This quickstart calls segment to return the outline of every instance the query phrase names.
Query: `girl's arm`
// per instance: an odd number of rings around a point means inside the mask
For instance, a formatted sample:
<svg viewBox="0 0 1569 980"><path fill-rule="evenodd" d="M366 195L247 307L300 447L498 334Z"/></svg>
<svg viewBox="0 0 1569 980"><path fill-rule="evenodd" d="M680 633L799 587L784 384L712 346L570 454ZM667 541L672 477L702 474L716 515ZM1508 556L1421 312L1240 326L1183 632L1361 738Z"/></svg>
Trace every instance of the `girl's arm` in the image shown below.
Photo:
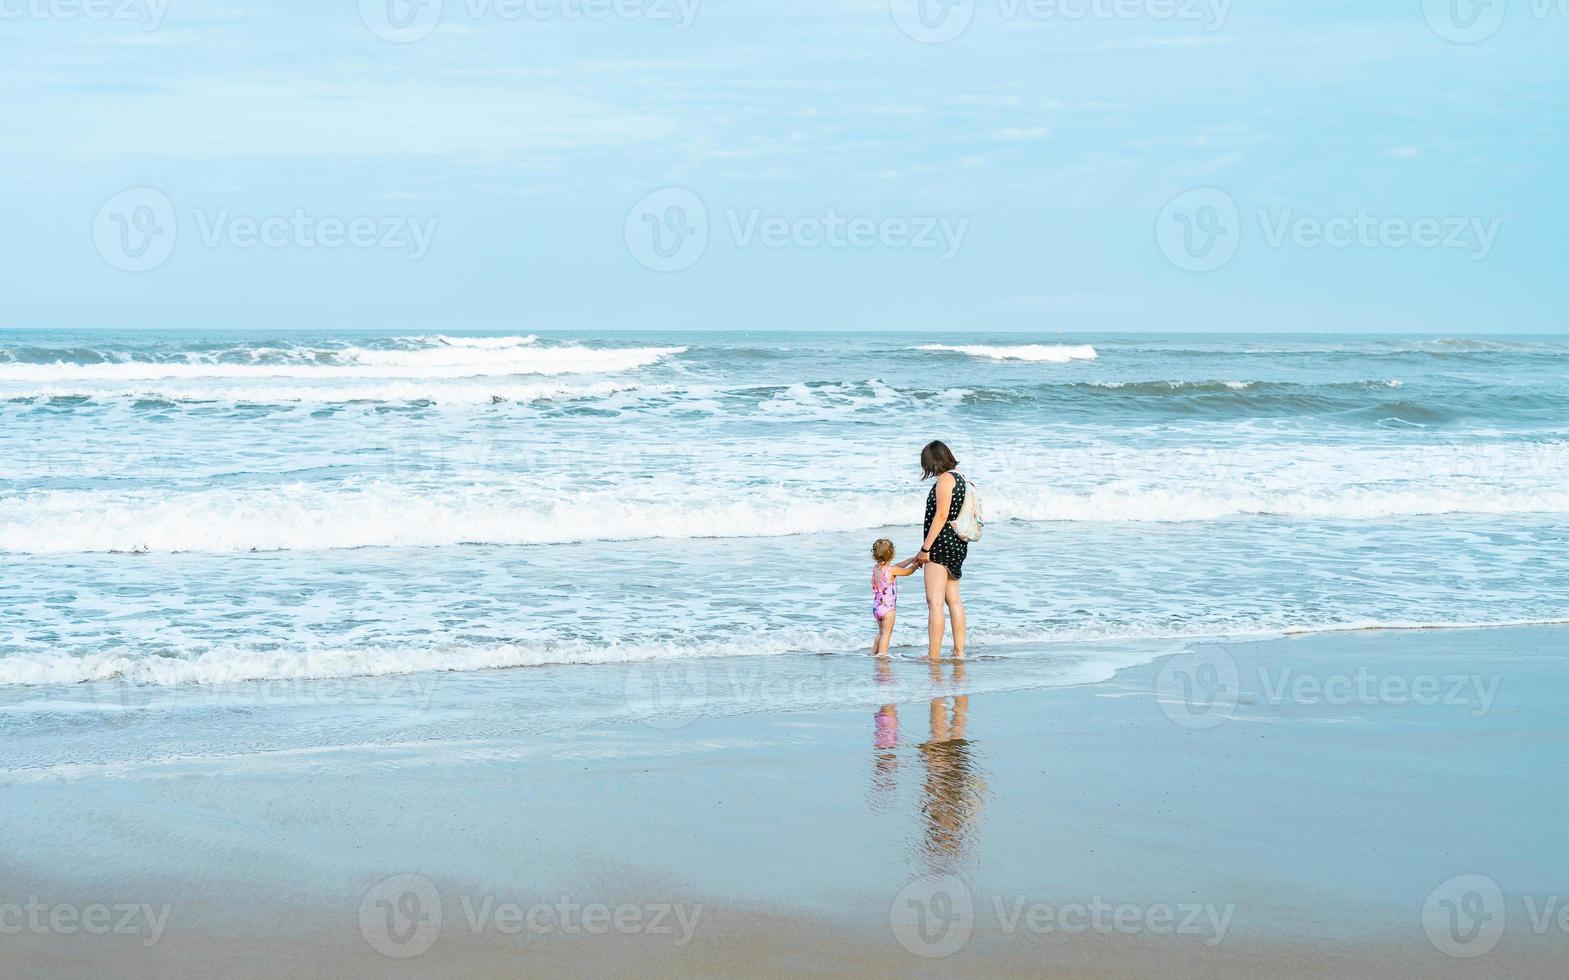
<svg viewBox="0 0 1569 980"><path fill-rule="evenodd" d="M931 526L922 544L921 553L917 556L924 560L929 556L929 552L942 530L947 524L946 516L949 512L955 480L951 474L945 473L938 477L936 485L936 509Z"/></svg>
<svg viewBox="0 0 1569 980"><path fill-rule="evenodd" d="M889 566L888 574L893 577L901 577L911 575L915 573L915 569L906 563L900 563L897 565Z"/></svg>

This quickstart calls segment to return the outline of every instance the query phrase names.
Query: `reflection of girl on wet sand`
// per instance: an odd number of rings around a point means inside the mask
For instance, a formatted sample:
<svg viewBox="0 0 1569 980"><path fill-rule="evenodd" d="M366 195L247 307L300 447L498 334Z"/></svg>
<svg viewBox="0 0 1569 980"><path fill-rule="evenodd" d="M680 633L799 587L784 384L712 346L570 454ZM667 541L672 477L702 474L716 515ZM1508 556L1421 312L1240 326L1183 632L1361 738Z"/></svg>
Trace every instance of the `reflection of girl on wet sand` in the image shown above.
<svg viewBox="0 0 1569 980"><path fill-rule="evenodd" d="M876 715L874 742L874 762L872 782L873 805L880 808L894 796L896 789L895 777L897 768L898 721L897 707L892 704L882 705Z"/></svg>
<svg viewBox="0 0 1569 980"><path fill-rule="evenodd" d="M896 788L894 777L897 769L898 719L897 706L891 703L882 706L875 715L874 742L874 763L872 781L872 804L879 808L894 796ZM885 659L876 664L874 671L876 682L881 685L892 684L894 680L890 665Z"/></svg>

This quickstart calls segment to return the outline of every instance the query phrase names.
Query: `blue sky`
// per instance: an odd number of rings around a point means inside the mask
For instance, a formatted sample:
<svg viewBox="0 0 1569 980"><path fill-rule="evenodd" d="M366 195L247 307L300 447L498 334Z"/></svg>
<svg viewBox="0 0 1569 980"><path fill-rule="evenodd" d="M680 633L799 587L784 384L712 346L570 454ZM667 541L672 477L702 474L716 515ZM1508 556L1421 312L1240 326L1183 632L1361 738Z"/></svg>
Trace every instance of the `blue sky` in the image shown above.
<svg viewBox="0 0 1569 980"><path fill-rule="evenodd" d="M1540 0L1407 0L1385 4L1328 0L836 0L796 5L732 0L305 0L230 5L171 0L0 0L0 198L1 327L176 327L458 329L784 328L978 330L1377 330L1461 333L1567 330L1569 12Z"/></svg>

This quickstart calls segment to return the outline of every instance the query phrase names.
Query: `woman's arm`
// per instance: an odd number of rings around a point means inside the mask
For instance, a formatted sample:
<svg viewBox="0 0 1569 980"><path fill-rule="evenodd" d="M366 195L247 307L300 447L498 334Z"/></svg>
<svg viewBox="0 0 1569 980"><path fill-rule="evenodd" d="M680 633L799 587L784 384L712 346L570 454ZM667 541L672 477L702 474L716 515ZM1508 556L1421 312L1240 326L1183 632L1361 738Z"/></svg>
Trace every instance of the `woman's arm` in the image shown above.
<svg viewBox="0 0 1569 980"><path fill-rule="evenodd" d="M923 560L948 522L947 517L951 504L953 491L956 481L951 473L944 473L937 478L936 487L936 507L931 526L923 541L920 556Z"/></svg>

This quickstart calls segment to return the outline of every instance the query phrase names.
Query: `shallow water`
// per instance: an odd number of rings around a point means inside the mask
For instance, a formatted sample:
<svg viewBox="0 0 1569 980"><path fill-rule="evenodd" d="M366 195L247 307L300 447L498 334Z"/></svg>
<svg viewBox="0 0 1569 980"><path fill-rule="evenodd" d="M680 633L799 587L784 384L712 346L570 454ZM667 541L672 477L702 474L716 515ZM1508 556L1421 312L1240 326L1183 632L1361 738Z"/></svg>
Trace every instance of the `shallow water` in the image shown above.
<svg viewBox="0 0 1569 980"><path fill-rule="evenodd" d="M1498 623L1560 619L1569 495L1569 341L1552 338L1205 336L687 334L507 337L32 331L0 335L0 685L116 680L158 685L713 656L857 652L870 644L868 545L880 535L913 552L925 493L914 460L926 439L946 438L983 491L990 525L965 571L975 654L1046 642L1266 633L1375 624ZM921 641L918 581L907 582L897 644ZM1102 676L1125 658L1083 647L1077 677Z"/></svg>

